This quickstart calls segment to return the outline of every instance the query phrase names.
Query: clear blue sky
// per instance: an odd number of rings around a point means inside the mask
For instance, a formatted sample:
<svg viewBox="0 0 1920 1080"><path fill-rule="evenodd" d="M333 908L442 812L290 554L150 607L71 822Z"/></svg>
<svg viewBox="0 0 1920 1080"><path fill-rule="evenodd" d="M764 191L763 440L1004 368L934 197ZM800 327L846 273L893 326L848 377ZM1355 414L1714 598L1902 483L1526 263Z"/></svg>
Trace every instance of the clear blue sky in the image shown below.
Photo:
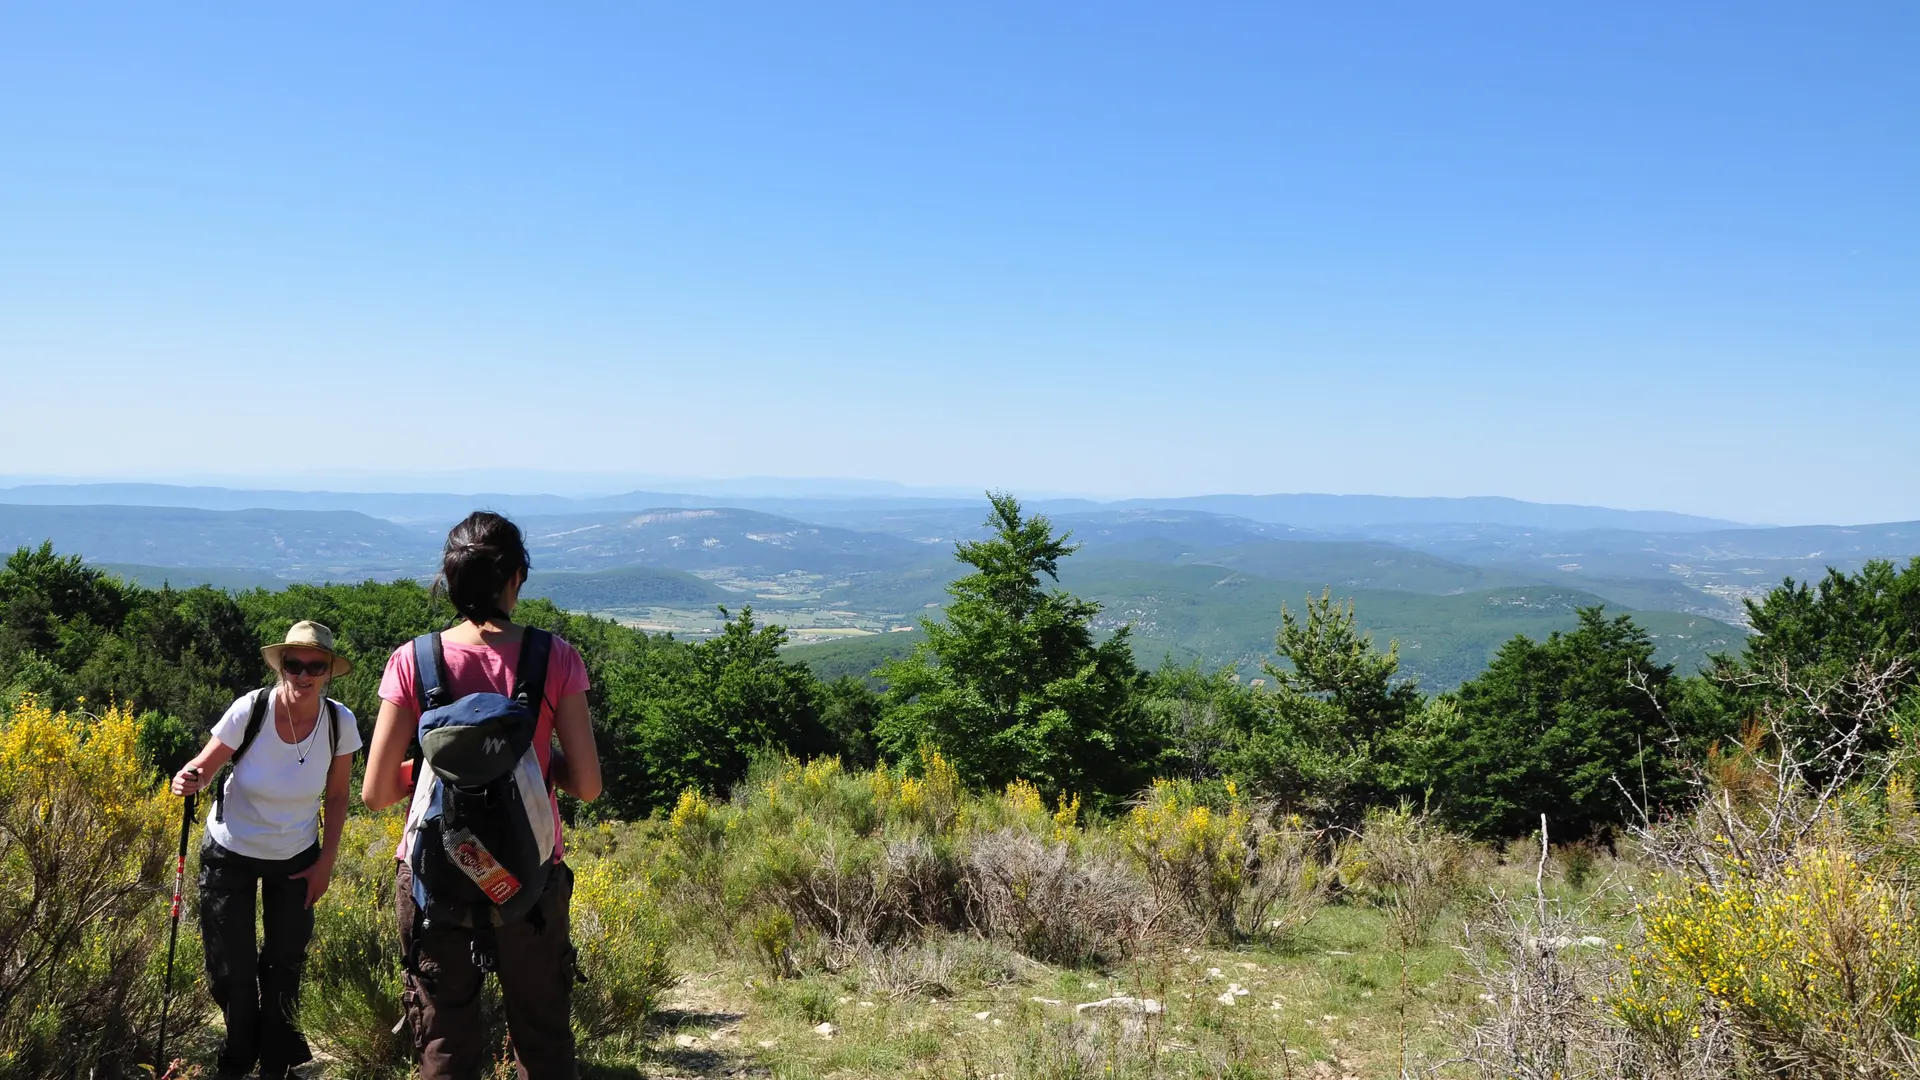
<svg viewBox="0 0 1920 1080"><path fill-rule="evenodd" d="M119 477L515 467L584 472L871 477L920 484L1124 495L1295 491L1506 495L1784 522L1920 519L1920 4L803 4L9 5L0 22L0 474Z"/></svg>

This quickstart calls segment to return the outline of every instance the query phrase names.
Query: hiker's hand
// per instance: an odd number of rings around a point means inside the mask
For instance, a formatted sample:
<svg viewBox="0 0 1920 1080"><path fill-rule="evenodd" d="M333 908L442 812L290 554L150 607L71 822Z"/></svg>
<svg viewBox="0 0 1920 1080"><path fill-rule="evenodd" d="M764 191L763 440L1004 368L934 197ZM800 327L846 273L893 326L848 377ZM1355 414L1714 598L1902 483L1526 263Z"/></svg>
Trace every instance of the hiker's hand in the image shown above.
<svg viewBox="0 0 1920 1080"><path fill-rule="evenodd" d="M304 880L307 887L306 907L312 908L328 889L333 866L332 861L323 856L308 868L290 875L291 878Z"/></svg>
<svg viewBox="0 0 1920 1080"><path fill-rule="evenodd" d="M171 788L173 794L183 796L194 794L203 787L202 775L198 769L191 766L182 768L173 778Z"/></svg>

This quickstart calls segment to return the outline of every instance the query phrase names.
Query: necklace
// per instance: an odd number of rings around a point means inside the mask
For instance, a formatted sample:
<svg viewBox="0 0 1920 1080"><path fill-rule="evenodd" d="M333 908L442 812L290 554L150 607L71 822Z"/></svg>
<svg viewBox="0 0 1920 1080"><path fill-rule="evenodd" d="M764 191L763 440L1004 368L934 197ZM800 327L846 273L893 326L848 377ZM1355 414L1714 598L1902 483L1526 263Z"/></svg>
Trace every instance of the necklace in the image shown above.
<svg viewBox="0 0 1920 1080"><path fill-rule="evenodd" d="M326 711L323 697L321 708L316 715L315 722L306 739L304 746L300 746L298 754L298 763L303 766L316 739L319 727ZM289 733L293 731L295 722L291 703L289 699L287 712Z"/></svg>

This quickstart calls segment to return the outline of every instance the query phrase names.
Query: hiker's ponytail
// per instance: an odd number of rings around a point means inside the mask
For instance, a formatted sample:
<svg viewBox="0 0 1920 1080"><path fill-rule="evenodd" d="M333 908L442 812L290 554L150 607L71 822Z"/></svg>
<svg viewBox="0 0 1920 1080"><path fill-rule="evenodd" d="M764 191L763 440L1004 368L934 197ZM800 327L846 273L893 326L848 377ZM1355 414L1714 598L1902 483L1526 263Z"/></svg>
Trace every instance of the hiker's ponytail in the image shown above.
<svg viewBox="0 0 1920 1080"><path fill-rule="evenodd" d="M525 574L530 568L530 561L520 529L507 518L489 511L475 511L450 531L445 545L440 582L458 614L477 624L506 619L508 614L501 610L500 596L517 575Z"/></svg>

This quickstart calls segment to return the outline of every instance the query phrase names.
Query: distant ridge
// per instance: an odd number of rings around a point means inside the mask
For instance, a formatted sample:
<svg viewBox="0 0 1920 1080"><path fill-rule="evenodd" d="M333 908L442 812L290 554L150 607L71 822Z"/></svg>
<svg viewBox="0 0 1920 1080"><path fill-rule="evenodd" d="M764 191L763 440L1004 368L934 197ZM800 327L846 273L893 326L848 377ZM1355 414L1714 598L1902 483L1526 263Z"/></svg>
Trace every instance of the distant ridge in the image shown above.
<svg viewBox="0 0 1920 1080"><path fill-rule="evenodd" d="M1115 508L1192 509L1305 528L1333 530L1395 524L1480 524L1565 531L1616 529L1643 532L1701 532L1755 527L1741 523L1673 512L1628 510L1568 504L1544 504L1497 496L1461 497L1411 497L1310 494L1212 495L1163 499L1135 499L1100 505Z"/></svg>
<svg viewBox="0 0 1920 1080"><path fill-rule="evenodd" d="M493 493L412 493L261 490L140 483L34 484L0 489L0 504L59 506L108 505L230 510L257 509L354 512L407 523L448 523L481 506L516 516L572 515L668 508L734 508L799 517L845 511L895 510L909 512L985 508L984 499L892 494L878 484L871 494L759 495L646 491L587 497ZM1103 501L1080 499L1032 499L1029 508L1050 514L1129 510L1201 511L1305 529L1335 531L1399 524L1491 525L1570 532L1605 529L1663 533L1700 532L1752 528L1741 523L1673 512L1630 510L1568 504L1544 504L1497 496L1455 498L1312 494L1218 495Z"/></svg>

